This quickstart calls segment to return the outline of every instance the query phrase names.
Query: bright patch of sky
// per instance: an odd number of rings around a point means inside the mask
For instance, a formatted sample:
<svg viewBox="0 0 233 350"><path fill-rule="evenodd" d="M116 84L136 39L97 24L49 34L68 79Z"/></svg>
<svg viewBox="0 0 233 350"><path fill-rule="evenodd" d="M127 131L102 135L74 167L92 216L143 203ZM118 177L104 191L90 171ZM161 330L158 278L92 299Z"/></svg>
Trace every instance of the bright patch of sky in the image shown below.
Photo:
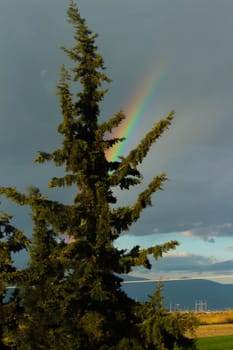
<svg viewBox="0 0 233 350"><path fill-rule="evenodd" d="M116 246L122 249L130 249L137 244L143 248L146 248L150 246L162 244L171 240L177 240L180 245L176 248L175 252L179 255L179 253L185 252L187 254L196 254L201 255L207 257L214 257L218 260L229 260L233 258L233 237L215 237L214 242L206 240L202 238L174 232L174 233L163 234L155 233L150 235L140 236L135 236L128 234L126 234L119 238L115 242Z"/></svg>

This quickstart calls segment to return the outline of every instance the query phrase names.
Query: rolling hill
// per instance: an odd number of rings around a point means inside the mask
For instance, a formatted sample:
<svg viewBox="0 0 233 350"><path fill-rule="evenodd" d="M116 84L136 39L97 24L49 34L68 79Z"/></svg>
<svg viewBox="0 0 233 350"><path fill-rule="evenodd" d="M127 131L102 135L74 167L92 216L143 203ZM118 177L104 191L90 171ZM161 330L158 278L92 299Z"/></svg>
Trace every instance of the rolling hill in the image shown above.
<svg viewBox="0 0 233 350"><path fill-rule="evenodd" d="M163 286L164 304L169 309L173 309L178 308L182 310L186 309L193 310L197 309L220 310L231 308L233 308L233 284L222 284L208 280L200 279L190 280L186 279L184 280L178 280L164 281L162 282ZM129 280L127 276L127 282L123 283L123 289L129 296L139 301L144 301L149 300L149 296L152 295L156 287L156 282L136 279L140 282L136 282L134 278Z"/></svg>

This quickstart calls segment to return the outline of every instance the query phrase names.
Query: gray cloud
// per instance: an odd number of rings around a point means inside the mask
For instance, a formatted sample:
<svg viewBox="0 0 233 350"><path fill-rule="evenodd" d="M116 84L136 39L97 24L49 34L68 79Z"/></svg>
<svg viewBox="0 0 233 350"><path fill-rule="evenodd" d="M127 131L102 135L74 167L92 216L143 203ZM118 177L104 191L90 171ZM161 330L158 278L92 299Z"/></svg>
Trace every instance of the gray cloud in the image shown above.
<svg viewBox="0 0 233 350"><path fill-rule="evenodd" d="M197 236L201 237L208 242L214 243L215 241L214 237L218 237L225 236L225 237L233 235L233 224L229 222L218 225L214 225L202 226L196 227L186 231L182 231L185 236Z"/></svg>
<svg viewBox="0 0 233 350"><path fill-rule="evenodd" d="M133 226L130 232L135 235L145 235L153 232L166 233L187 231L192 235L202 237L208 242L213 242L215 237L233 236L232 224L233 192L232 132L233 126L232 84L233 72L233 27L232 20L233 2L226 0L198 0L191 2L183 0L147 0L146 4L140 0L121 0L95 1L79 0L80 10L92 28L99 33L98 45L108 68L107 72L113 81L110 85L110 90L102 106L102 120L106 118L121 108L125 108L132 93L138 89L145 74L158 65L165 62L164 74L157 88L150 110L144 117L134 135L137 141L159 119L174 108L177 112L170 130L153 148L141 168L147 184L154 175L166 171L171 181L165 184L164 191L157 193L153 200L154 206L145 211L138 223ZM57 147L60 140L55 131L60 119L58 100L54 93L56 82L59 78L59 67L66 59L59 47L72 45L72 30L66 22L66 8L69 3L62 0L2 0L0 4L0 42L1 50L0 81L0 105L1 119L0 140L1 172L0 179L1 185L13 185L22 190L31 185L40 186L43 192L57 198L70 199L72 194L48 191L47 184L51 176L57 175L57 170L48 165L42 166L31 164L39 149L49 151ZM28 216L22 220L21 209L2 203L16 218L16 223L30 231ZM133 192L119 193L119 204L132 203L136 198L136 188ZM195 266L194 262L182 260L182 265ZM201 269L196 260L197 272ZM208 263L202 261L207 268Z"/></svg>
<svg viewBox="0 0 233 350"><path fill-rule="evenodd" d="M173 254L169 256L165 256L157 261L151 260L152 266L151 270L146 270L142 268L135 268L131 274L138 277L142 277L144 276L151 279L156 278L160 278L161 275L163 278L184 277L189 278L194 277L201 277L219 275L217 276L228 275L232 275L233 267L233 260L223 261L224 262L218 261L212 257L204 257L199 255L189 254Z"/></svg>

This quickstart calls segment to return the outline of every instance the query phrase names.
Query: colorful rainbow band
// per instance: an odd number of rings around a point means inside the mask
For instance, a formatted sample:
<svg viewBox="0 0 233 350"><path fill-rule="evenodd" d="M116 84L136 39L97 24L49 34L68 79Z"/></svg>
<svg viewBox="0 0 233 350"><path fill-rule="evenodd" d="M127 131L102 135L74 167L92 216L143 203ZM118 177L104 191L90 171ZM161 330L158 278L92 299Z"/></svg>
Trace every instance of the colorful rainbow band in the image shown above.
<svg viewBox="0 0 233 350"><path fill-rule="evenodd" d="M128 152L130 150L133 136L135 135L139 127L140 123L143 119L150 108L157 94L162 82L163 82L167 72L166 65L162 64L147 75L147 76L141 83L134 93L127 106L125 110L126 118L121 124L120 126L115 129L111 135L111 137L118 138L124 137L127 139L118 143L111 148L106 154L107 159L110 161L116 161L119 156L125 156Z"/></svg>

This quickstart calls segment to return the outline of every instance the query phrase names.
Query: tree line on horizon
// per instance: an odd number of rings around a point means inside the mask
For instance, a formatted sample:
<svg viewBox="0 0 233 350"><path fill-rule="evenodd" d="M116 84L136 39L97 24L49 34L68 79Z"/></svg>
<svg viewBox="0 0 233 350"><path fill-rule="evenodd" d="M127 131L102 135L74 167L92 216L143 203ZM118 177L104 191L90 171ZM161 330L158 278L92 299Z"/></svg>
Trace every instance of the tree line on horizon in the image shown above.
<svg viewBox="0 0 233 350"><path fill-rule="evenodd" d="M37 187L31 186L25 194L12 187L0 187L0 194L21 206L29 206L33 225L32 239L28 238L25 232L11 225L12 218L8 213L2 213L0 219L0 348L15 350L56 350L60 349L73 350L131 350L154 349L164 350L181 349L195 349L195 339L187 337L187 332L192 332L195 327L195 320L192 314L169 313L163 305L162 286L158 287L148 302L138 302L130 298L122 289L122 275L130 273L135 266L144 266L147 270L151 268L150 258L159 259L166 252L178 245L177 240L143 249L136 245L130 250L117 248L114 244L115 240L138 220L143 210L152 204L152 196L156 191L161 190L167 178L166 173L155 176L143 191L139 193L136 201L130 206L117 206L117 197L114 190L119 189L125 192L144 181L138 167L147 155L151 147L171 125L174 113L156 123L129 154L115 161L107 160L106 152L124 139L112 136L113 131L126 117L121 110L104 122L100 122L100 103L107 92L106 85L110 80L105 73L104 61L96 45L96 36L88 27L85 20L81 16L75 2L71 1L68 8L68 20L74 27L74 48L61 48L72 62L72 67L68 69L62 65L57 91L59 97L62 119L57 129L62 138L60 147L52 152L39 151L36 163L52 162L57 167L64 169L64 176L52 178L48 186L52 188L72 188L73 199L71 204L55 201L43 195ZM27 266L19 270L14 264L13 255L26 249L30 257ZM7 288L10 284L16 286L10 298L6 300ZM72 237L69 243L64 237Z"/></svg>

